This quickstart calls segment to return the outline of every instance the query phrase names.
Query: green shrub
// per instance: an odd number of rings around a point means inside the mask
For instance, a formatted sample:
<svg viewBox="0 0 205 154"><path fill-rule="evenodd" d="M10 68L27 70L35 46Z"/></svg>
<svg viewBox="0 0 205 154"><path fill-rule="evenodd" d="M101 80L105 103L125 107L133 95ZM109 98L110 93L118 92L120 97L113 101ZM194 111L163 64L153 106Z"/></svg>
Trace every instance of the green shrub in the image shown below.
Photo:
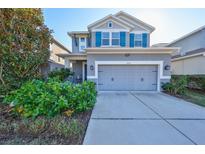
<svg viewBox="0 0 205 154"><path fill-rule="evenodd" d="M187 79L187 88L193 89L197 89L205 91L205 75L186 75ZM184 76L185 75L172 75L172 78L178 79Z"/></svg>
<svg viewBox="0 0 205 154"><path fill-rule="evenodd" d="M205 91L205 75L189 75L187 76L188 80L188 87L192 89L200 89Z"/></svg>
<svg viewBox="0 0 205 154"><path fill-rule="evenodd" d="M187 82L187 76L182 76L178 77L180 76L175 77L177 76L172 76L171 81L169 83L165 83L162 87L165 91L170 93L174 95L180 94L184 94L186 92Z"/></svg>
<svg viewBox="0 0 205 154"><path fill-rule="evenodd" d="M63 83L53 79L49 79L48 81L34 80L28 82L22 85L20 89L13 91L8 95L5 98L3 102L10 104L14 107L12 109L15 114L20 115L24 117L36 117L40 115L46 116L51 117L49 116L54 116L63 112L70 110L74 112L82 112L91 109L94 105L96 99L96 95L95 84L92 82L87 81L80 84L75 85L69 82L65 82Z"/></svg>
<svg viewBox="0 0 205 154"><path fill-rule="evenodd" d="M70 76L74 74L69 70L71 69L65 68L60 68L62 69L57 70L59 69L54 70L48 74L48 77L51 78L56 78L60 80L61 81L63 81Z"/></svg>

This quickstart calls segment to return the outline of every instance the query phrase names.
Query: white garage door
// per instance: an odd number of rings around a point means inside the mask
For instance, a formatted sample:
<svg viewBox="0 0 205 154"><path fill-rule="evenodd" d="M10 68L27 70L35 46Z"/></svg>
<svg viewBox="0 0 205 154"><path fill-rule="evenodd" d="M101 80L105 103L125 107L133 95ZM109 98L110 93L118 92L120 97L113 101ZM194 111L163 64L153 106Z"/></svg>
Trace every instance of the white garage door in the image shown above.
<svg viewBox="0 0 205 154"><path fill-rule="evenodd" d="M116 90L127 91L156 91L157 89L157 65L99 65L98 68L98 89L102 91Z"/></svg>

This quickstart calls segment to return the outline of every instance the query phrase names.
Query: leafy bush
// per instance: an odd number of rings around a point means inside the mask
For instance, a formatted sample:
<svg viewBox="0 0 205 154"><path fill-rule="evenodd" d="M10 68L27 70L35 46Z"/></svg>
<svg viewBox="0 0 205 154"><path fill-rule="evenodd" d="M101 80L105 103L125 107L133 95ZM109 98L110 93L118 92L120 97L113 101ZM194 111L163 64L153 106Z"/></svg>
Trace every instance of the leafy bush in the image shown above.
<svg viewBox="0 0 205 154"><path fill-rule="evenodd" d="M187 76L182 76L178 77L180 76L176 77L172 76L171 81L169 83L165 83L162 87L164 90L174 95L180 94L184 94L186 92L187 82Z"/></svg>
<svg viewBox="0 0 205 154"><path fill-rule="evenodd" d="M69 82L65 82L63 83L53 79L49 79L48 81L34 80L28 82L22 85L20 89L13 91L8 95L5 98L3 102L11 104L13 112L24 117L36 117L40 115L49 116L53 116L66 111L78 112L82 112L91 109L94 105L96 99L96 95L95 84L92 82L87 81L80 84L75 85Z"/></svg>
<svg viewBox="0 0 205 154"><path fill-rule="evenodd" d="M56 69L57 70L54 70L48 74L48 77L51 78L56 78L60 80L61 81L63 81L70 76L74 74L69 70L71 69L65 68L61 68L60 70Z"/></svg>

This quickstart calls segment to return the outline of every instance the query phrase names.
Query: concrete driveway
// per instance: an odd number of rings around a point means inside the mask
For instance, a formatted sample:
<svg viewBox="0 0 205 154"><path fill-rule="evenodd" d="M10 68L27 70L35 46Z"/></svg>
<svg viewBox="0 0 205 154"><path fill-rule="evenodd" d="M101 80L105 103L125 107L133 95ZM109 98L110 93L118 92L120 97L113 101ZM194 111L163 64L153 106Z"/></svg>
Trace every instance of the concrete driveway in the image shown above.
<svg viewBox="0 0 205 154"><path fill-rule="evenodd" d="M84 144L205 144L205 108L199 106L171 96L161 93L149 93L127 92L100 92L98 95L96 104L93 111L87 130L84 140Z"/></svg>

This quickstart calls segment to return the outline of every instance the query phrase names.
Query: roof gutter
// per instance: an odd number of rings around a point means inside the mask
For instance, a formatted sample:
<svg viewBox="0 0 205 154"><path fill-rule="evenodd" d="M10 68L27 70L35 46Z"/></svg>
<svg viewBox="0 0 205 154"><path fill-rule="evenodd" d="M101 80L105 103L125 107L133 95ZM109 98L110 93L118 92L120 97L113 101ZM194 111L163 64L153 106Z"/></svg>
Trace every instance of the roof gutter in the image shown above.
<svg viewBox="0 0 205 154"><path fill-rule="evenodd" d="M201 52L203 53L199 53L185 56L176 58L174 58L170 61L177 61L190 58L200 56L205 56L205 52Z"/></svg>

